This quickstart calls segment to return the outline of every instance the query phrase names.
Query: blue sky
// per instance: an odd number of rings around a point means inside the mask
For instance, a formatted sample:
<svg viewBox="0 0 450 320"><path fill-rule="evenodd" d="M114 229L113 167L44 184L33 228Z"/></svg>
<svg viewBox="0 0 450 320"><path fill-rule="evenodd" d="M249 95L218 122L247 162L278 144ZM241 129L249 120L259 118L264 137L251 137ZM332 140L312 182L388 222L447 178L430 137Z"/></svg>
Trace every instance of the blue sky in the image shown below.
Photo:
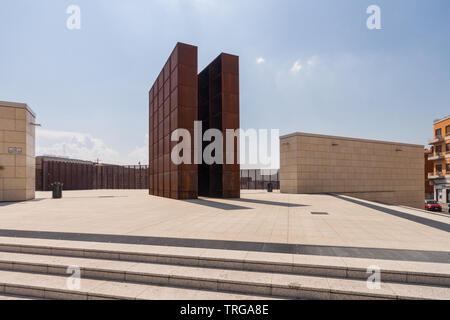
<svg viewBox="0 0 450 320"><path fill-rule="evenodd" d="M432 120L450 114L450 19L450 2L446 0L419 1L411 0L340 0L221 1L209 0L58 0L2 0L0 6L0 100L26 102L37 114L43 129L38 130L37 153L48 153L85 159L119 163L147 163L148 91L177 41L199 46L199 70L205 66L222 51L240 55L241 95L241 128L279 128L281 135L297 131L424 144L432 135ZM81 30L66 29L67 7L72 4L81 7ZM381 30L368 30L366 8L373 3L381 8Z"/></svg>

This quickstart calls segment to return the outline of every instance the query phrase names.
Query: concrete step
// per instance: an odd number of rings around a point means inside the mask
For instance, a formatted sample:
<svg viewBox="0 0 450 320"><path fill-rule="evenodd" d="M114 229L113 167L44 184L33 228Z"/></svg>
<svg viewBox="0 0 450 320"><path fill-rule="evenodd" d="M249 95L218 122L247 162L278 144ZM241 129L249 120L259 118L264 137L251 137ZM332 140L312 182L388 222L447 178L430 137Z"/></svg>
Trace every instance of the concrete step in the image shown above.
<svg viewBox="0 0 450 320"><path fill-rule="evenodd" d="M99 280L125 282L132 284L149 285L159 285L211 291L240 293L248 295L282 297L301 299L394 299L450 299L450 288L443 286L417 285L391 282L382 280L380 289L369 289L365 280L355 280L335 277L311 276L266 272L212 268L137 262L87 258L3 252L0 255L0 269L7 270L11 272L30 272L58 276L63 279L67 279L68 275L67 271L69 266L76 266L80 269L82 281Z"/></svg>
<svg viewBox="0 0 450 320"><path fill-rule="evenodd" d="M156 263L198 267L252 271L286 273L290 274L345 278L366 280L368 276L367 270L368 266L378 266L381 270L383 279L391 282L438 285L450 286L450 271L449 264L441 263L435 263L365 259L288 254L208 249L155 246L86 242L13 238L0 238L0 251L8 252L53 255L57 256L78 257L124 261Z"/></svg>
<svg viewBox="0 0 450 320"><path fill-rule="evenodd" d="M13 295L0 294L0 300L36 300L37 298L21 296Z"/></svg>
<svg viewBox="0 0 450 320"><path fill-rule="evenodd" d="M81 300L85 300L89 299L94 300L104 299L121 300L229 300L249 300L274 299L270 297L265 297L257 295L247 295L213 291L182 288L174 288L174 287L132 283L82 278L80 289L69 289L67 286L67 277L63 276L55 275L0 270L0 299L4 298L18 297L30 297L36 299Z"/></svg>

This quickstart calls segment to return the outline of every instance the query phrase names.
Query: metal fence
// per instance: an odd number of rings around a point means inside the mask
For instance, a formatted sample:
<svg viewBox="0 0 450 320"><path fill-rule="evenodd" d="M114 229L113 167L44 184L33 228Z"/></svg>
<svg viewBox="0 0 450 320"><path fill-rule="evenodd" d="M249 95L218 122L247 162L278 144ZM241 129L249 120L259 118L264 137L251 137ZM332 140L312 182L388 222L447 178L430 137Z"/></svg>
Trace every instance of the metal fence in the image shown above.
<svg viewBox="0 0 450 320"><path fill-rule="evenodd" d="M80 190L103 189L148 189L148 165L126 166L110 165L91 163L77 163L61 161L51 161L43 160L36 168L36 191L50 191L52 182L62 182L64 190ZM254 190L262 190L267 189L268 184L272 183L273 189L280 189L279 170L251 169L243 169L240 173L240 183L241 189Z"/></svg>
<svg viewBox="0 0 450 320"><path fill-rule="evenodd" d="M241 185L241 189L258 190L267 189L268 184L272 182L273 189L280 189L279 170L265 169L242 169L240 176Z"/></svg>
<svg viewBox="0 0 450 320"><path fill-rule="evenodd" d="M143 165L135 166L120 166L116 165L92 164L75 163L58 161L42 161L42 165L36 169L36 190L41 191L49 191L53 182L62 182L64 190L79 190L102 189L148 189L148 166Z"/></svg>

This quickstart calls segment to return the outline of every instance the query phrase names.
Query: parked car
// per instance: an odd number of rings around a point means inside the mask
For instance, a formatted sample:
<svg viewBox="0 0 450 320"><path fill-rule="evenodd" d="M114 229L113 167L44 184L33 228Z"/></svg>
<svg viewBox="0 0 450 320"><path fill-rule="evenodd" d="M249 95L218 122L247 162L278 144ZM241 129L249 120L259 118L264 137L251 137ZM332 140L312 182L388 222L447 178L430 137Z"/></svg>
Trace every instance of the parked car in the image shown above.
<svg viewBox="0 0 450 320"><path fill-rule="evenodd" d="M433 200L426 200L425 203L425 210L430 211L437 211L441 212L442 211L442 207L441 206L437 201Z"/></svg>

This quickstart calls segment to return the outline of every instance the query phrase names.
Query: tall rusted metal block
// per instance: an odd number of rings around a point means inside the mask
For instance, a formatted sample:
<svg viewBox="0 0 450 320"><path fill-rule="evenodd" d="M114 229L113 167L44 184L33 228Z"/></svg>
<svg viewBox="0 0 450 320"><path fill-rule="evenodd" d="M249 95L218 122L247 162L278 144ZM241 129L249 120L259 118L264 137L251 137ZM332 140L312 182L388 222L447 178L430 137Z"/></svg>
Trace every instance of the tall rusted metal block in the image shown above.
<svg viewBox="0 0 450 320"><path fill-rule="evenodd" d="M150 166L149 177L149 194L177 199L190 199L198 197L198 166L194 164L186 164L176 165L171 161L171 150L178 142L171 142L171 133L177 129L186 129L190 131L193 138L194 121L198 119L198 102L197 47L177 42L176 46L149 92L149 162ZM191 138L191 146L194 151L194 140ZM192 163L195 157L191 151Z"/></svg>
<svg viewBox="0 0 450 320"><path fill-rule="evenodd" d="M226 130L229 129L235 130L239 128L239 56L222 53L199 74L199 119L202 123L203 134L207 129L219 129L223 134L223 164L215 164L211 165L203 164L199 166L198 187L200 195L206 196L226 198L240 198L240 166L238 162L238 138L234 138L234 143L233 150L227 150L226 145ZM227 153L233 157L233 163L227 163ZM209 142L204 142L202 148L204 148Z"/></svg>

